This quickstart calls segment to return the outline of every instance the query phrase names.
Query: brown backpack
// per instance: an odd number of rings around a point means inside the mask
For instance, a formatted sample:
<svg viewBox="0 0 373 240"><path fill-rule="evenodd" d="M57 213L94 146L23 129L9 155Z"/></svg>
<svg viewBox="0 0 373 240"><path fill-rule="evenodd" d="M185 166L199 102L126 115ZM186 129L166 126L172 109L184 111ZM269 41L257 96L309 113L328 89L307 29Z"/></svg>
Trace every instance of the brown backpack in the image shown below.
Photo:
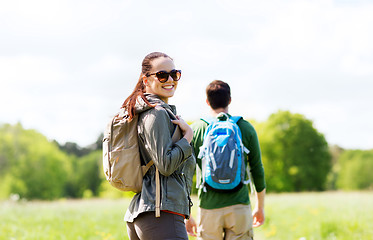
<svg viewBox="0 0 373 240"><path fill-rule="evenodd" d="M149 169L154 164L152 160L146 165L141 165L138 143L138 133L137 131L138 115L135 115L131 122L127 120L127 114L123 108L122 108L116 116L114 116L108 124L104 132L103 145L103 168L106 178L112 186L122 191L132 191L137 193L141 192L143 177ZM156 168L156 216L159 215L160 196L159 172ZM174 143L181 138L181 132L177 124L172 138ZM169 109L165 108L172 119L177 119ZM161 106L157 105L156 108L162 108Z"/></svg>

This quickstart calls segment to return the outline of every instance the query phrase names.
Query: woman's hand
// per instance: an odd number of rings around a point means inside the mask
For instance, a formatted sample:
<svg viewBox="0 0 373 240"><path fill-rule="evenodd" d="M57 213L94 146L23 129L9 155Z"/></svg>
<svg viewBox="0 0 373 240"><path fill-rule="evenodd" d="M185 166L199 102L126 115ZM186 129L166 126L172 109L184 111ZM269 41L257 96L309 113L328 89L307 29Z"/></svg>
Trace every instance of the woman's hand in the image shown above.
<svg viewBox="0 0 373 240"><path fill-rule="evenodd" d="M190 143L192 141L193 135L193 131L189 125L179 116L176 116L177 120L172 120L172 123L177 124L180 128L183 134L183 137Z"/></svg>

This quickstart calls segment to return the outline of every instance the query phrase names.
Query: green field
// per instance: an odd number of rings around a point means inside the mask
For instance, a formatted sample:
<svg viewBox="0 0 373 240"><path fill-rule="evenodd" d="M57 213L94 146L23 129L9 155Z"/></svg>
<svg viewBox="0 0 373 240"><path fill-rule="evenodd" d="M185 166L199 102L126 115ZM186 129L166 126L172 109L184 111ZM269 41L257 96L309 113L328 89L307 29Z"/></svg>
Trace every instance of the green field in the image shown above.
<svg viewBox="0 0 373 240"><path fill-rule="evenodd" d="M322 193L273 194L266 197L266 224L256 230L257 239L289 239L312 240L325 239L332 240L336 239L341 240L373 240L373 192L356 192L352 193L332 192L326 192Z"/></svg>
<svg viewBox="0 0 373 240"><path fill-rule="evenodd" d="M255 230L256 239L287 239L313 240L320 239L351 239L373 240L373 192L345 193L338 192L334 193L328 192L322 193L274 194L268 194L266 198L266 224ZM111 200L105 199L94 199L90 200L64 200L49 202L15 202L7 201L1 202L0 211L0 239L64 239L68 240L75 239L127 239L125 224L122 219L129 201L128 199ZM196 208L192 214L196 214Z"/></svg>

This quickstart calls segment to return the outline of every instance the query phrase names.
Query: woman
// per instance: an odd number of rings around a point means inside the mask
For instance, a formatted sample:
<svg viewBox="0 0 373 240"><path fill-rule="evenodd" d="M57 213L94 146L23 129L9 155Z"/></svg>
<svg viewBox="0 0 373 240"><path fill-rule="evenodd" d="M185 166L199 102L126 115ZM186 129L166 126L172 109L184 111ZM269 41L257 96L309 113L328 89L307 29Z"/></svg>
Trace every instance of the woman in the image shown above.
<svg viewBox="0 0 373 240"><path fill-rule="evenodd" d="M144 165L153 160L154 164L144 176L141 192L134 196L125 215L129 239L188 239L184 223L184 218L189 218L191 205L190 196L193 175L195 168L195 160L190 143L193 136L193 131L185 121L179 117L173 121L170 116L177 113L174 105L168 105L168 99L174 95L182 72L175 69L174 60L164 53L154 52L146 56L142 63L142 72L133 93L124 101L123 106L128 111L130 119L138 115L139 152ZM156 172L158 168L160 184L160 217L156 217ZM177 124L181 128L183 137L174 143L171 138Z"/></svg>

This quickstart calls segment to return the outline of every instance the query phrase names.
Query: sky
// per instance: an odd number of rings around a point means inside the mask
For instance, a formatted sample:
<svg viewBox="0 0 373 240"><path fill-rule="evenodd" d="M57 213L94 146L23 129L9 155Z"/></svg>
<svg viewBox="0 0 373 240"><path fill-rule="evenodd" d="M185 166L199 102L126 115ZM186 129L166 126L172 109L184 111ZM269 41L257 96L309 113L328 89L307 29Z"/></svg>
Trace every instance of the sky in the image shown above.
<svg viewBox="0 0 373 240"><path fill-rule="evenodd" d="M118 110L125 98L132 92L140 74L142 60L149 52L163 51L173 58L177 68L183 71L175 96L168 101L176 105L179 113L186 121L193 121L208 114L208 108L205 102L205 89L208 83L216 79L225 81L231 86L232 100L229 110L231 114L258 121L266 121L271 114L284 110L302 114L313 122L315 128L324 135L330 145L336 144L347 149L373 149L373 143L373 13L373 1L353 0L276 0L272 1L232 0L177 1L173 0L146 1L142 0L60 0L16 0L10 1L0 0L0 124L20 122L25 129L35 129L51 140L55 139L60 143L75 142L84 147L96 141L110 119Z"/></svg>

